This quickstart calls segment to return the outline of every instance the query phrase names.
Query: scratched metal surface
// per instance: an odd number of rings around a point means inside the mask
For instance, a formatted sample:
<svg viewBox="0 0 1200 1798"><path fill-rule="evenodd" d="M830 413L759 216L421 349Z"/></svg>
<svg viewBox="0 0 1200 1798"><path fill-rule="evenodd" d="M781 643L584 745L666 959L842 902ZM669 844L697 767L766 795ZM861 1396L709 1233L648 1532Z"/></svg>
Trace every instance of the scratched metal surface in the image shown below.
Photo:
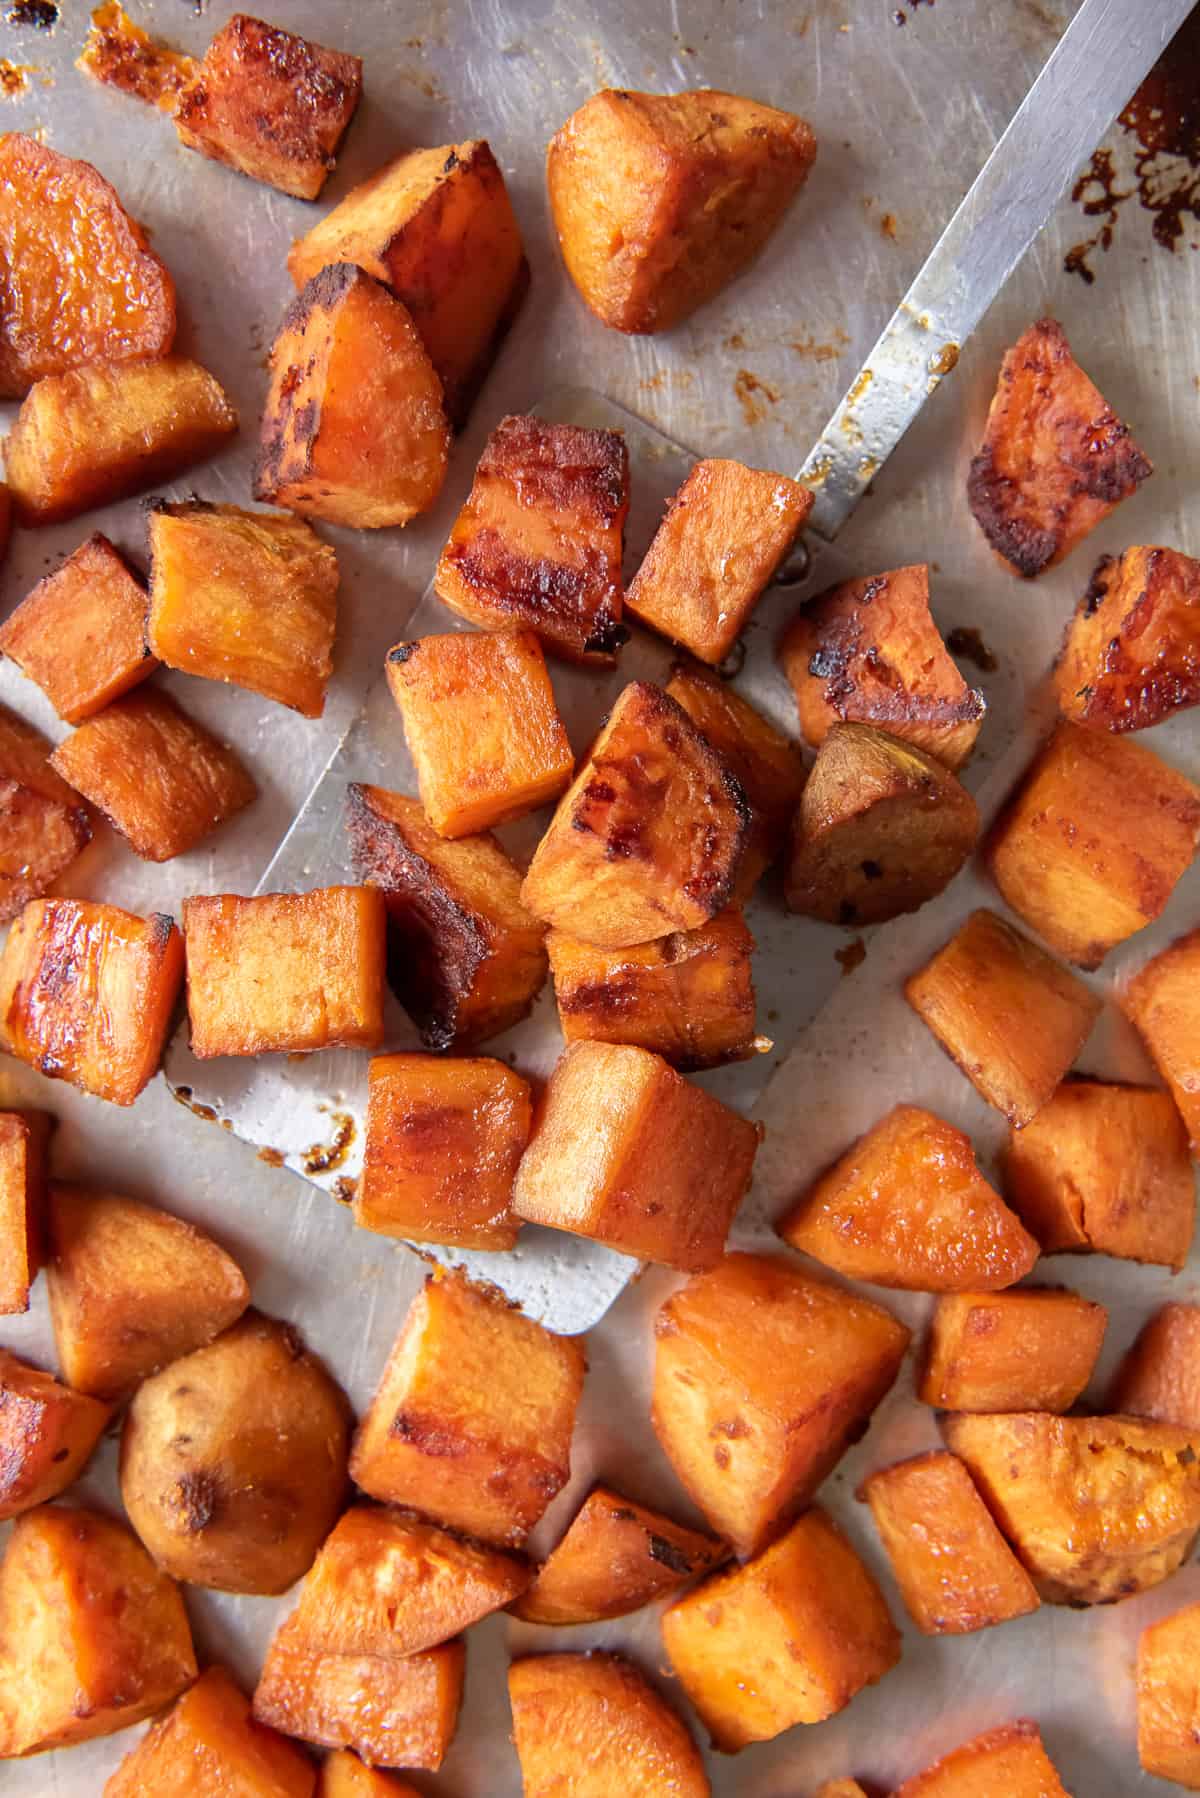
<svg viewBox="0 0 1200 1798"><path fill-rule="evenodd" d="M272 18L367 55L367 97L327 196L332 201L399 147L486 134L512 185L535 273L531 299L458 447L439 511L402 534L334 534L345 574L337 669L325 720L309 725L249 696L169 676L184 703L242 747L264 789L257 807L206 847L162 869L144 868L110 839L89 850L72 888L137 906L176 904L187 891L252 888L419 596L490 423L556 388L586 382L690 448L788 470L798 464L1074 9L1068 0L813 1L809 4L545 5L273 0ZM1200 256L1163 253L1130 206L1092 288L1063 271L1064 254L1084 233L1078 209L1066 202L838 545L860 571L931 559L939 621L979 628L1001 665L980 679L992 706L973 779L987 805L1003 790L1038 718L1034 691L1096 552L1154 540L1200 554L1187 477L1200 452ZM808 191L758 266L688 325L665 339L620 340L591 321L561 276L550 240L541 177L544 139L595 86L611 82L650 87L723 85L798 109L814 123L822 151ZM806 1798L824 1778L850 1771L889 1787L976 1730L1020 1713L1035 1715L1075 1798L1115 1798L1144 1788L1133 1747L1131 1656L1141 1622L1200 1595L1194 1566L1145 1599L1090 1614L1049 1611L981 1636L929 1644L907 1632L902 1667L836 1719L711 1766L717 1798ZM160 1080L125 1114L3 1064L0 1103L48 1103L60 1116L60 1172L159 1200L215 1231L243 1261L261 1307L294 1319L362 1407L421 1272L408 1252L352 1231L342 1207L177 1105ZM239 444L176 489L244 502L264 351L289 290L282 254L313 212L177 149L170 126L74 74L86 9L69 0L54 33L0 28L0 53L34 68L28 94L4 105L7 119L97 163L147 225L179 281L185 312L181 341L225 379L244 410ZM964 513L962 484L1002 347L1039 311L1054 310L1109 399L1137 426L1159 472L1064 568L1027 587L997 569ZM977 891L966 881L916 919L879 932L771 1087L761 1108L771 1130L738 1240L760 1243L783 1194L897 1097L921 1097L995 1148L995 1121L904 1013L895 984L966 912ZM645 1499L688 1514L645 1422L650 1314L674 1281L652 1272L625 1293L590 1338L591 1367L572 1477L535 1541L552 1541L590 1480L602 1474ZM472 1633L464 1723L441 1775L412 1783L452 1798L518 1798L502 1673L509 1652L550 1645L624 1647L653 1672L663 1660L654 1615L556 1635L493 1618ZM852 1490L865 1470L932 1440L932 1422L911 1403L907 1369L864 1443L843 1463L824 1494L901 1605ZM1163 1293L1196 1297L1195 1267L1177 1279L1096 1259L1044 1269L1111 1305L1103 1375ZM200 1647L251 1681L284 1602L187 1593ZM0 1791L90 1797L132 1741L123 1737L0 1771ZM18 537L3 576L6 609L94 524L138 552L139 512L132 504L74 526ZM795 924L786 959L758 971L764 1012L800 967L807 991L834 990L839 932ZM180 46L198 51L231 8L158 0L138 16ZM1192 875L1159 926L1113 962L1126 965L1200 915L1200 882ZM27 1320L5 1320L3 1345L54 1364L42 1287ZM1109 1018L1083 1059L1099 1071L1140 1067L1130 1036ZM61 732L35 690L0 666L0 695L56 736ZM1161 735L1166 753L1200 773L1195 728L1186 719ZM103 1502L113 1499L115 1448L107 1443L84 1488ZM914 1298L895 1307L916 1321L926 1304Z"/></svg>

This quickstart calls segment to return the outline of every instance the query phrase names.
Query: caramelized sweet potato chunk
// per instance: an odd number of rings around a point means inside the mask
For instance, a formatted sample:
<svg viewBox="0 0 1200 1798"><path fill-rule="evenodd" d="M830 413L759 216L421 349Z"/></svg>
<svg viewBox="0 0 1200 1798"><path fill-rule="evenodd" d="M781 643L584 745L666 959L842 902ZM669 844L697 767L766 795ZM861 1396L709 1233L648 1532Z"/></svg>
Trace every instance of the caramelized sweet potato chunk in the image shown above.
<svg viewBox="0 0 1200 1798"><path fill-rule="evenodd" d="M360 528L401 526L434 503L445 479L449 441L440 383L407 309L390 291L352 262L339 262L313 275L286 313L270 353L271 383L264 411L254 487L255 496L337 524Z"/></svg>
<svg viewBox="0 0 1200 1798"><path fill-rule="evenodd" d="M874 725L932 755L951 770L961 769L973 750L986 709L982 692L969 688L949 654L930 613L928 565L919 564L839 584L814 599L801 610L782 639L778 657L796 698L802 731L809 744L819 748L832 726L840 720Z"/></svg>
<svg viewBox="0 0 1200 1798"><path fill-rule="evenodd" d="M623 538L629 503L629 454L621 434L550 423L532 416L506 416L492 433L477 466L471 492L442 551L435 574L436 592L449 608L482 630L507 630L523 626L534 629L550 648L571 660L605 668L614 666L616 653L627 634L621 624Z"/></svg>
<svg viewBox="0 0 1200 1798"><path fill-rule="evenodd" d="M1200 1148L1200 928L1182 936L1144 965L1126 986L1122 1003L1125 1011L1135 1026L1168 1086L1188 1132L1194 1153Z"/></svg>
<svg viewBox="0 0 1200 1798"><path fill-rule="evenodd" d="M982 447L971 463L967 486L969 507L992 548L1017 573L1030 579L1062 559L1154 470L1151 463L1074 359L1061 325L1047 317L1028 328L1004 357L987 420Z"/></svg>
<svg viewBox="0 0 1200 1798"><path fill-rule="evenodd" d="M1055 689L1062 714L1078 724L1115 733L1147 729L1178 711L1200 703L1200 562L1166 547L1128 548L1120 557L1103 556L1067 630L1055 672Z"/></svg>
<svg viewBox="0 0 1200 1798"><path fill-rule="evenodd" d="M0 1317L28 1311L30 1289L44 1260L47 1145L56 1121L49 1113L31 1110L0 1112Z"/></svg>
<svg viewBox="0 0 1200 1798"><path fill-rule="evenodd" d="M0 1519L8 1519L56 1497L75 1481L91 1456L112 1412L111 1406L59 1383L48 1374L0 1349Z"/></svg>
<svg viewBox="0 0 1200 1798"><path fill-rule="evenodd" d="M1101 1008L1101 1000L1046 953L992 912L978 909L925 966L907 980L904 990L908 1002L983 1097L1006 1115L1017 1130L1023 1128L1051 1098L1088 1037Z"/></svg>
<svg viewBox="0 0 1200 1798"><path fill-rule="evenodd" d="M120 1105L131 1105L156 1071L183 977L183 942L171 917L159 913L144 919L110 905L57 898L30 902L12 926L0 957L0 1047L51 1078L64 1078L83 1090Z"/></svg>
<svg viewBox="0 0 1200 1798"><path fill-rule="evenodd" d="M1197 1716L1200 1711L1200 1604L1191 1604L1142 1629L1138 1644L1136 1681L1138 1757L1143 1771L1191 1790L1200 1790L1200 1736L1197 1731Z"/></svg>
<svg viewBox="0 0 1200 1798"><path fill-rule="evenodd" d="M909 1341L909 1330L879 1305L809 1276L783 1259L730 1253L716 1270L695 1276L663 1305L656 1320L652 1421L658 1438L682 1483L712 1525L743 1556L752 1554L806 1505L895 1380Z"/></svg>
<svg viewBox="0 0 1200 1798"><path fill-rule="evenodd" d="M988 1731L955 1749L899 1788L892 1798L1070 1798L1045 1750L1037 1724L1023 1719Z"/></svg>
<svg viewBox="0 0 1200 1798"><path fill-rule="evenodd" d="M93 10L87 39L75 66L103 85L111 86L169 114L174 114L182 90L194 81L198 67L197 60L155 41L125 13L119 0L105 0Z"/></svg>
<svg viewBox="0 0 1200 1798"><path fill-rule="evenodd" d="M91 827L83 800L51 766L51 744L19 715L0 704L0 923L16 916L29 901L45 893L73 863L91 839Z"/></svg>
<svg viewBox="0 0 1200 1798"><path fill-rule="evenodd" d="M182 144L297 198L312 200L319 196L362 95L362 60L356 56L332 50L250 16L236 12L211 41L192 83L182 91L175 114L175 127Z"/></svg>
<svg viewBox="0 0 1200 1798"><path fill-rule="evenodd" d="M72 724L81 723L153 673L159 664L146 646L147 592L141 579L105 536L94 532L59 568L39 582L0 628L0 650L42 689L61 718Z"/></svg>
<svg viewBox="0 0 1200 1798"><path fill-rule="evenodd" d="M473 1285L460 1273L433 1274L411 1306L369 1410L358 1429L351 1461L351 1477L371 1497L420 1510L485 1541L518 1546L568 1478L571 1435L587 1363L582 1343L556 1335L512 1309L494 1288Z"/></svg>
<svg viewBox="0 0 1200 1798"><path fill-rule="evenodd" d="M224 1667L210 1666L165 1716L155 1723L104 1785L104 1798L194 1798L205 1791L235 1793L237 1798L313 1798L317 1771L304 1752L252 1717L250 1703Z"/></svg>
<svg viewBox="0 0 1200 1798"><path fill-rule="evenodd" d="M337 1750L327 1756L320 1769L315 1798L422 1798L413 1786L390 1773L368 1765L350 1750Z"/></svg>
<svg viewBox="0 0 1200 1798"><path fill-rule="evenodd" d="M1200 1431L1200 1307L1170 1302L1159 1308L1144 1326L1117 1371L1108 1401L1112 1410Z"/></svg>
<svg viewBox="0 0 1200 1798"><path fill-rule="evenodd" d="M520 1763L523 1798L557 1798L568 1790L574 1798L620 1798L630 1791L671 1793L672 1798L709 1798L710 1786L699 1751L679 1716L632 1665L618 1654L556 1654L525 1657L510 1665L508 1683L513 1723L513 1740Z"/></svg>
<svg viewBox="0 0 1200 1798"><path fill-rule="evenodd" d="M736 95L710 90L663 95L606 89L595 94L570 117L549 143L547 181L555 228L566 268L587 305L604 324L629 334L669 330L711 298L755 259L804 183L816 155L816 139L807 124L795 115Z"/></svg>
<svg viewBox="0 0 1200 1798"><path fill-rule="evenodd" d="M917 1395L927 1404L948 1410L966 1412L1041 1411L1063 1413L1073 1406L1090 1379L1105 1336L1108 1314L1103 1306L1068 1290L1022 1288L1008 1292L952 1294L939 1299L932 1318Z"/></svg>

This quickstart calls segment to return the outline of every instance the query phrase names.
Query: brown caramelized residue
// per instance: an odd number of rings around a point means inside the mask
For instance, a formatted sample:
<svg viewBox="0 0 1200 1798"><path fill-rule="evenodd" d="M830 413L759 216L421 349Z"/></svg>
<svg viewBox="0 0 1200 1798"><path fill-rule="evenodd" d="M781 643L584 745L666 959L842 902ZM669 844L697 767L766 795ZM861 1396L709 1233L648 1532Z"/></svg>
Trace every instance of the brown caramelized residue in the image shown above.
<svg viewBox="0 0 1200 1798"><path fill-rule="evenodd" d="M340 1176L332 1184L330 1191L333 1197L342 1204L352 1204L357 1194L358 1184L357 1180L346 1176Z"/></svg>
<svg viewBox="0 0 1200 1798"><path fill-rule="evenodd" d="M0 59L0 98L14 98L26 92L30 85L30 76L33 71L31 65L18 65L6 59Z"/></svg>
<svg viewBox="0 0 1200 1798"><path fill-rule="evenodd" d="M839 963L843 976L849 975L865 961L867 953L865 942L862 937L855 937L847 944L834 952L835 960Z"/></svg>
<svg viewBox="0 0 1200 1798"><path fill-rule="evenodd" d="M946 638L946 644L951 654L971 662L983 672L995 672L999 666L997 658L985 643L979 630L973 627L959 626L951 630Z"/></svg>
<svg viewBox="0 0 1200 1798"><path fill-rule="evenodd" d="M834 341L818 342L812 334L806 335L802 333L788 340L788 345L798 356L818 362L837 360L842 350L849 342L849 337L842 329L836 329L834 335Z"/></svg>
<svg viewBox="0 0 1200 1798"><path fill-rule="evenodd" d="M285 1163L285 1157L282 1151L274 1147L264 1146L257 1151L257 1159L273 1167L282 1167Z"/></svg>
<svg viewBox="0 0 1200 1798"><path fill-rule="evenodd" d="M182 1105L203 1121L216 1121L218 1116L214 1108L193 1098L192 1089L184 1084L172 1089L172 1096Z"/></svg>
<svg viewBox="0 0 1200 1798"><path fill-rule="evenodd" d="M879 227L881 234L891 240L895 240L897 236L897 222L894 214L890 212L884 212L879 219Z"/></svg>
<svg viewBox="0 0 1200 1798"><path fill-rule="evenodd" d="M306 1173L310 1175L332 1171L343 1165L347 1154L355 1139L356 1129L355 1121L349 1113L334 1112L330 1115L334 1126L333 1136L328 1143L311 1145L304 1153L302 1164Z"/></svg>
<svg viewBox="0 0 1200 1798"><path fill-rule="evenodd" d="M100 82L114 87L170 114L176 110L182 91L194 81L198 66L194 59L157 43L128 17L118 0L107 0L93 11L90 32L77 66Z"/></svg>
<svg viewBox="0 0 1200 1798"><path fill-rule="evenodd" d="M734 380L734 392L740 403L746 423L752 425L759 423L767 416L767 406L777 404L780 397L779 392L748 369L740 369Z"/></svg>
<svg viewBox="0 0 1200 1798"><path fill-rule="evenodd" d="M7 22L14 26L32 26L38 29L49 31L58 23L60 7L51 0L14 0L7 12Z"/></svg>

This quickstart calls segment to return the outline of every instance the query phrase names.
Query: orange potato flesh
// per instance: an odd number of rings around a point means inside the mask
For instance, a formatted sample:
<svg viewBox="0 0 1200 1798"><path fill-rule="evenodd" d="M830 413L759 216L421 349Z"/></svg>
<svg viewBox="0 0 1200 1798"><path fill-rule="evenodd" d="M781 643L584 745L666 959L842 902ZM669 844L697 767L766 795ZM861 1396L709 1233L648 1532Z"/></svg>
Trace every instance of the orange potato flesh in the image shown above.
<svg viewBox="0 0 1200 1798"><path fill-rule="evenodd" d="M315 1798L421 1798L414 1787L392 1774L367 1765L349 1750L338 1750L327 1756L320 1769Z"/></svg>
<svg viewBox="0 0 1200 1798"><path fill-rule="evenodd" d="M1200 1307L1170 1302L1160 1307L1144 1326L1119 1367L1108 1399L1111 1410L1161 1421L1200 1431Z"/></svg>
<svg viewBox="0 0 1200 1798"><path fill-rule="evenodd" d="M105 0L92 11L88 36L75 66L101 83L127 93L167 113L174 114L182 91L194 81L199 66L195 59L156 42L129 18L118 0Z"/></svg>
<svg viewBox="0 0 1200 1798"><path fill-rule="evenodd" d="M1062 714L1079 724L1098 730L1125 732L1147 729L1182 709L1200 703L1200 561L1163 547L1130 547L1119 557L1103 556L1067 630L1055 672L1055 689Z"/></svg>
<svg viewBox="0 0 1200 1798"><path fill-rule="evenodd" d="M816 1793L816 1798L869 1798L864 1789L855 1779L837 1779L823 1784Z"/></svg>
<svg viewBox="0 0 1200 1798"><path fill-rule="evenodd" d="M1108 1316L1103 1306L1069 1291L1022 1288L1003 1293L965 1293L941 1297L933 1315L917 1394L924 1403L947 1410L969 1412L1041 1411L1063 1413L1071 1409L1091 1377L1104 1339Z"/></svg>
<svg viewBox="0 0 1200 1798"><path fill-rule="evenodd" d="M621 1798L632 1791L670 1794L672 1798L709 1798L710 1788L700 1754L679 1716L631 1664L615 1654L559 1654L526 1657L510 1665L508 1681L513 1723L513 1739L520 1765L524 1798Z"/></svg>
<svg viewBox="0 0 1200 1798"><path fill-rule="evenodd" d="M30 1289L45 1258L46 1167L48 1143L56 1121L49 1113L31 1110L0 1112L0 1316L24 1313L29 1307Z"/></svg>
<svg viewBox="0 0 1200 1798"><path fill-rule="evenodd" d="M1200 1605L1192 1604L1144 1628L1138 1642L1136 1684L1138 1756L1142 1771L1190 1790L1200 1790L1200 1733L1196 1727L1200 1707L1200 1684L1196 1671L1200 1649Z"/></svg>
<svg viewBox="0 0 1200 1798"><path fill-rule="evenodd" d="M75 861L91 839L91 827L84 801L51 766L51 744L19 715L0 704L0 923L15 917L29 901L45 893Z"/></svg>
<svg viewBox="0 0 1200 1798"><path fill-rule="evenodd" d="M1200 928L1182 937L1144 965L1128 983L1121 1000L1126 1013L1136 1027L1171 1092L1195 1152L1200 1141Z"/></svg>
<svg viewBox="0 0 1200 1798"><path fill-rule="evenodd" d="M210 1666L164 1717L154 1724L105 1784L103 1798L190 1798L199 1793L229 1794L231 1798L313 1798L317 1775L312 1762L300 1749L252 1717L250 1703L224 1667Z"/></svg>
<svg viewBox="0 0 1200 1798"><path fill-rule="evenodd" d="M113 1407L57 1382L48 1374L0 1349L0 1519L8 1519L56 1497L75 1481L91 1456L110 1417Z"/></svg>
<svg viewBox="0 0 1200 1798"><path fill-rule="evenodd" d="M1070 1798L1044 1748L1037 1725L1029 1720L1019 1720L990 1731L966 1743L908 1781L893 1794L893 1798Z"/></svg>

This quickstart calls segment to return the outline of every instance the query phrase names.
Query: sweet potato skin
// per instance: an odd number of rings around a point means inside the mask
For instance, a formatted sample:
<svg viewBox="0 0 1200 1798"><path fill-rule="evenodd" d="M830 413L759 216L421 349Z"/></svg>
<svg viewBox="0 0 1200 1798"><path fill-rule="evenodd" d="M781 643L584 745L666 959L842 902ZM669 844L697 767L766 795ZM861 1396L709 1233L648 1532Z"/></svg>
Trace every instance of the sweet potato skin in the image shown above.
<svg viewBox="0 0 1200 1798"><path fill-rule="evenodd" d="M1136 1679L1138 1758L1143 1771L1191 1790L1200 1790L1200 1745L1197 1741L1195 1722L1198 1695L1195 1669L1200 1648L1200 1605L1190 1605L1144 1627L1138 1640Z"/></svg>
<svg viewBox="0 0 1200 1798"><path fill-rule="evenodd" d="M629 1661L618 1655L557 1653L523 1658L511 1663L508 1676L514 1743L520 1764L524 1798L554 1798L568 1789L577 1798L618 1798L631 1790L671 1792L673 1798L709 1798L710 1788L700 1754L682 1720Z"/></svg>
<svg viewBox="0 0 1200 1798"><path fill-rule="evenodd" d="M91 839L91 825L83 799L52 767L50 742L16 713L0 704L0 923L15 918L29 901L42 896L75 861Z"/></svg>
<svg viewBox="0 0 1200 1798"><path fill-rule="evenodd" d="M949 1294L940 1299L932 1316L917 1393L922 1402L942 1409L961 1412L1041 1411L1062 1413L1071 1409L1090 1379L1105 1336L1108 1315L1103 1306L1066 1290L1020 1289L1004 1293Z"/></svg>
<svg viewBox="0 0 1200 1798"><path fill-rule="evenodd" d="M27 1312L31 1287L44 1261L48 1143L56 1121L48 1112L30 1109L0 1112L0 1317Z"/></svg>
<svg viewBox="0 0 1200 1798"><path fill-rule="evenodd" d="M60 1384L47 1374L0 1349L0 1520L9 1519L57 1497L77 1478L93 1452L112 1412L111 1406Z"/></svg>
<svg viewBox="0 0 1200 1798"><path fill-rule="evenodd" d="M1122 998L1124 1010L1135 1026L1165 1080L1188 1131L1194 1154L1200 1146L1200 1003L1197 999L1197 976L1200 971L1200 928L1182 937L1144 965L1126 985Z"/></svg>
<svg viewBox="0 0 1200 1798"><path fill-rule="evenodd" d="M1200 1431L1200 1307L1170 1302L1159 1308L1144 1326L1117 1371L1108 1401L1112 1410Z"/></svg>
<svg viewBox="0 0 1200 1798"><path fill-rule="evenodd" d="M1062 715L1087 728L1124 733L1150 728L1178 711L1200 703L1200 562L1169 548L1136 546L1117 557L1102 556L1065 635L1053 678Z"/></svg>
<svg viewBox="0 0 1200 1798"><path fill-rule="evenodd" d="M241 1798L313 1798L317 1777L316 1767L300 1749L252 1718L249 1702L223 1666L209 1666L168 1714L155 1723L105 1784L103 1798L139 1798L152 1792L156 1798L191 1798L198 1790L227 1791Z"/></svg>
<svg viewBox="0 0 1200 1798"><path fill-rule="evenodd" d="M892 1798L1069 1798L1043 1746L1036 1723L1023 1719L993 1729L957 1748L901 1786Z"/></svg>

